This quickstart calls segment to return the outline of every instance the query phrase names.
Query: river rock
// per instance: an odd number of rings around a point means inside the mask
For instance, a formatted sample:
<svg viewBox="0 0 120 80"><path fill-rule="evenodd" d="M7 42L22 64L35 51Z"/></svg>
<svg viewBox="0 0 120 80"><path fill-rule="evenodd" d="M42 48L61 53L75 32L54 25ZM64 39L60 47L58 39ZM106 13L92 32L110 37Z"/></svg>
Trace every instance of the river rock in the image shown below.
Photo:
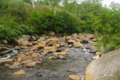
<svg viewBox="0 0 120 80"><path fill-rule="evenodd" d="M76 75L69 75L68 77L73 80L80 80L80 77Z"/></svg>
<svg viewBox="0 0 120 80"><path fill-rule="evenodd" d="M115 50L105 54L101 57L99 59L95 60L88 65L86 69L86 73L85 80L118 80L114 78L119 77L118 74L119 76L120 70L120 49L117 50Z"/></svg>
<svg viewBox="0 0 120 80"><path fill-rule="evenodd" d="M45 34L48 36L55 36L55 32L51 31L49 31Z"/></svg>
<svg viewBox="0 0 120 80"><path fill-rule="evenodd" d="M73 44L75 48L80 47L82 47L84 45L79 42L74 42L74 44Z"/></svg>
<svg viewBox="0 0 120 80"><path fill-rule="evenodd" d="M44 51L48 51L51 52L49 51L53 52L56 51L55 47L44 47Z"/></svg>
<svg viewBox="0 0 120 80"><path fill-rule="evenodd" d="M96 49L92 49L88 52L92 53L96 53L97 52Z"/></svg>
<svg viewBox="0 0 120 80"><path fill-rule="evenodd" d="M85 34L85 37L91 39L95 38L94 37L94 35L92 34Z"/></svg>
<svg viewBox="0 0 120 80"><path fill-rule="evenodd" d="M68 40L72 37L70 36L69 36L64 37Z"/></svg>
<svg viewBox="0 0 120 80"><path fill-rule="evenodd" d="M82 77L81 80L85 80L85 77Z"/></svg>
<svg viewBox="0 0 120 80"><path fill-rule="evenodd" d="M7 63L5 62L9 63L13 61L13 59L7 59L3 60L0 60L0 63Z"/></svg>
<svg viewBox="0 0 120 80"><path fill-rule="evenodd" d="M10 49L8 50L0 51L0 55L1 55L7 54L12 52L14 51Z"/></svg>
<svg viewBox="0 0 120 80"><path fill-rule="evenodd" d="M13 65L15 65L19 66L21 64L18 62L14 62Z"/></svg>
<svg viewBox="0 0 120 80"><path fill-rule="evenodd" d="M71 72L79 70L77 67L69 69L66 71Z"/></svg>
<svg viewBox="0 0 120 80"><path fill-rule="evenodd" d="M21 68L17 65L12 65L7 68L9 69L16 69Z"/></svg>
<svg viewBox="0 0 120 80"><path fill-rule="evenodd" d="M32 53L31 56L34 57L38 57L36 56L40 57L40 54L38 53Z"/></svg>
<svg viewBox="0 0 120 80"><path fill-rule="evenodd" d="M21 39L25 39L23 40L29 41L30 39L30 35L23 35L18 39L20 40Z"/></svg>
<svg viewBox="0 0 120 80"><path fill-rule="evenodd" d="M7 63L3 65L6 67L9 67L11 65Z"/></svg>
<svg viewBox="0 0 120 80"><path fill-rule="evenodd" d="M25 75L25 71L23 70L19 70L21 71L14 72L13 75Z"/></svg>
<svg viewBox="0 0 120 80"><path fill-rule="evenodd" d="M2 44L8 44L8 41L6 40L2 40Z"/></svg>
<svg viewBox="0 0 120 80"><path fill-rule="evenodd" d="M38 39L34 36L31 36L31 39L29 40L34 41Z"/></svg>
<svg viewBox="0 0 120 80"><path fill-rule="evenodd" d="M76 41L73 40L68 40L68 43L72 44Z"/></svg>
<svg viewBox="0 0 120 80"><path fill-rule="evenodd" d="M18 46L15 46L16 51L17 50L18 50L22 49Z"/></svg>
<svg viewBox="0 0 120 80"><path fill-rule="evenodd" d="M60 44L53 44L53 47L58 48L60 47Z"/></svg>
<svg viewBox="0 0 120 80"><path fill-rule="evenodd" d="M39 41L44 41L45 39L45 37L41 37L36 41L41 42Z"/></svg>
<svg viewBox="0 0 120 80"><path fill-rule="evenodd" d="M36 66L36 62L29 62L31 63L27 63L26 66L27 67L35 67Z"/></svg>
<svg viewBox="0 0 120 80"><path fill-rule="evenodd" d="M65 50L65 51L69 51L71 49L68 48L66 49Z"/></svg>
<svg viewBox="0 0 120 80"><path fill-rule="evenodd" d="M103 52L96 52L95 54L100 56L102 53Z"/></svg>
<svg viewBox="0 0 120 80"><path fill-rule="evenodd" d="M77 33L75 33L71 35L73 36L71 37L77 37L78 36Z"/></svg>
<svg viewBox="0 0 120 80"><path fill-rule="evenodd" d="M19 63L24 64L29 63L34 61L31 59L26 60Z"/></svg>
<svg viewBox="0 0 120 80"><path fill-rule="evenodd" d="M63 47L67 47L69 45L66 43L60 43L60 46Z"/></svg>
<svg viewBox="0 0 120 80"><path fill-rule="evenodd" d="M64 52L56 52L58 53L53 53L54 56L59 55L66 55L68 53Z"/></svg>
<svg viewBox="0 0 120 80"><path fill-rule="evenodd" d="M65 39L63 38L58 38L58 42L61 43L65 43Z"/></svg>

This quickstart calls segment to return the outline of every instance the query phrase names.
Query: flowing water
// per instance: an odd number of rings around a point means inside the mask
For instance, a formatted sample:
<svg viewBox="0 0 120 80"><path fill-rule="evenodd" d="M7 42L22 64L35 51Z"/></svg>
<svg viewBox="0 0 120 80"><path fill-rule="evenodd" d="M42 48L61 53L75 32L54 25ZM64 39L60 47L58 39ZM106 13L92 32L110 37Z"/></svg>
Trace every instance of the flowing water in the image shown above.
<svg viewBox="0 0 120 80"><path fill-rule="evenodd" d="M84 44L84 46L80 48L73 48L75 47L69 48L71 49L67 52L66 59L66 60L55 59L51 60L50 61L49 56L52 54L47 55L43 60L43 62L39 64L34 68L22 68L15 70L9 70L6 68L2 66L0 66L0 80L71 80L68 77L69 74L74 74L80 76L80 78L84 77L85 75L85 69L91 61L94 61L90 58L92 57L96 54L90 53L89 54L89 49L85 49L86 46L91 44ZM15 72L15 71L19 71L20 70L25 70L26 74L24 75L13 75L11 74ZM13 52L9 54L5 57L4 58L0 58L1 59L6 59L10 57L11 56L15 56L17 53L17 51L13 49ZM79 69L77 71L71 72L67 72L67 69L73 68L76 67Z"/></svg>

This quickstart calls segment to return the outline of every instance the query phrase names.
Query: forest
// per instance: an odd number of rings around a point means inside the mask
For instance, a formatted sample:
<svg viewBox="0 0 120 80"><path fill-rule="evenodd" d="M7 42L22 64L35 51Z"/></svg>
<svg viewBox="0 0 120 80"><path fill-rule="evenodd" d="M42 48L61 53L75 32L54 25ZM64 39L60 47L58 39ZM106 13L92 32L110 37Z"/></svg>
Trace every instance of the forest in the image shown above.
<svg viewBox="0 0 120 80"><path fill-rule="evenodd" d="M103 40L98 43L98 46L102 46L107 50L114 50L120 48L120 38L119 39L120 33L119 35L120 29L120 5L119 3L111 2L110 6L104 5L102 3L103 0L35 0L37 1L31 0L0 0L0 39L5 39L9 41L11 41L19 37L24 34L35 35L40 35L44 34L48 31L53 31L57 34L60 34L69 35L73 33L97 33L97 34L96 38L100 38Z"/></svg>

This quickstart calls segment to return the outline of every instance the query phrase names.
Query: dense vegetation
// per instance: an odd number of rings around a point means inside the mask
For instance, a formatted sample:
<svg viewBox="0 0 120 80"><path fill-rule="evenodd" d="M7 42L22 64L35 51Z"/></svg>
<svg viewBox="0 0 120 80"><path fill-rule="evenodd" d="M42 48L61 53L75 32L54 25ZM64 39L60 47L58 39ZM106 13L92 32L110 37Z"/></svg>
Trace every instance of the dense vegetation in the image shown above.
<svg viewBox="0 0 120 80"><path fill-rule="evenodd" d="M120 40L119 36L120 28L120 16L119 18L120 12L120 4L113 2L112 1L109 7L106 7L106 5L102 5L102 0L56 0L39 0L36 2L35 3L36 7L37 8L33 9L31 4L32 4L30 0L0 0L0 39L14 40L16 38L22 35L22 34L37 35L43 34L47 32L48 31L53 31L56 33L68 34L77 33L91 33L98 32L98 34L96 37L100 38L101 36L102 40L99 44L106 48L110 50L112 50L120 48L120 44L119 46ZM57 10L56 8L57 6Z"/></svg>

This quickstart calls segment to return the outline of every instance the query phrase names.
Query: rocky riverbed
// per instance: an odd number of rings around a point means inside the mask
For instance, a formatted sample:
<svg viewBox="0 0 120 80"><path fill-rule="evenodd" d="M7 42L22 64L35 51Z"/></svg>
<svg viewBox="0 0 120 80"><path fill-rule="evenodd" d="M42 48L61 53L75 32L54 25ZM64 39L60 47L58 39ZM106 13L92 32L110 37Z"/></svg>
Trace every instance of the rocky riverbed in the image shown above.
<svg viewBox="0 0 120 80"><path fill-rule="evenodd" d="M100 39L95 39L93 34L74 34L70 36L67 36L60 37L52 36L54 37L48 36L41 37L34 39L35 41L30 42L28 38L25 37L25 36L16 41L17 44L19 44L11 47L13 48L9 48L12 46L2 47L0 47L0 62L1 64L0 69L0 79L3 80L71 80L69 79L78 80L84 80L85 74L85 69L90 62L93 61L92 57L96 59L96 58L100 58L99 57L102 53L97 51L95 47L95 43L96 41L100 41Z"/></svg>

